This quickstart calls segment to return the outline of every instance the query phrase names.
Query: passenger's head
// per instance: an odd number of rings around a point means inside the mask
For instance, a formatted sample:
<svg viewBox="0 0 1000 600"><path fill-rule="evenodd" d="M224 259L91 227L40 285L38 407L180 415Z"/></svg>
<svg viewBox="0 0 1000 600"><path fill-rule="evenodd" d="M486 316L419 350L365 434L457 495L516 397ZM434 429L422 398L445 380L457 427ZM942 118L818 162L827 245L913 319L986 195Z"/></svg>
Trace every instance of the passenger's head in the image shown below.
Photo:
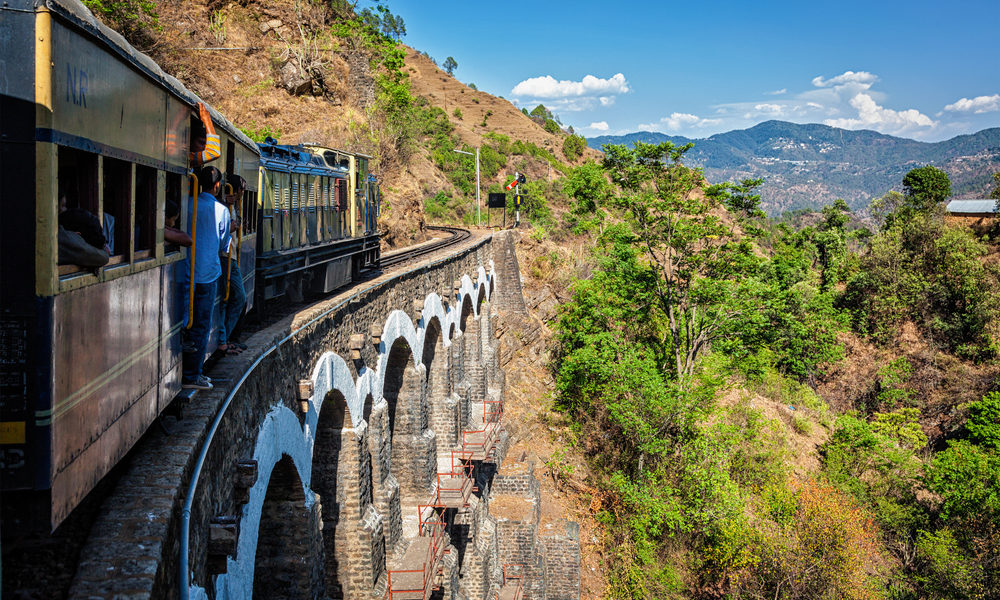
<svg viewBox="0 0 1000 600"><path fill-rule="evenodd" d="M227 196L227 202L231 204L237 202L242 196L247 187L245 179L241 176L237 174L230 174L227 178L227 183L232 189L232 194Z"/></svg>
<svg viewBox="0 0 1000 600"><path fill-rule="evenodd" d="M204 151L207 143L207 131L205 125L198 119L192 119L191 140L191 152L198 153Z"/></svg>
<svg viewBox="0 0 1000 600"><path fill-rule="evenodd" d="M180 215L180 207L174 200L167 200L165 207L165 225L172 227L176 227L176 223Z"/></svg>
<svg viewBox="0 0 1000 600"><path fill-rule="evenodd" d="M79 233L87 243L97 248L104 248L106 242L101 224L97 217L86 210L81 208L71 208L59 214L59 224L66 230Z"/></svg>
<svg viewBox="0 0 1000 600"><path fill-rule="evenodd" d="M221 171L217 168L213 166L206 166L201 169L198 178L202 190L218 197L221 186L223 180Z"/></svg>

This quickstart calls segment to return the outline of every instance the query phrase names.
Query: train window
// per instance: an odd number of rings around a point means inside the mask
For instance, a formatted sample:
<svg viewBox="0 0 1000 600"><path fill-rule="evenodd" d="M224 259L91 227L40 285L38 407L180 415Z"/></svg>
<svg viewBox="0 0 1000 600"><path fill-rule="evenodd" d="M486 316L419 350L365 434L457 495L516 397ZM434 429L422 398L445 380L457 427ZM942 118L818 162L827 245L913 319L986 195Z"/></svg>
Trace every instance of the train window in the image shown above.
<svg viewBox="0 0 1000 600"><path fill-rule="evenodd" d="M126 255L129 250L131 236L129 230L132 202L132 163L108 157L103 158L103 188L104 192L102 221L106 238L112 257Z"/></svg>
<svg viewBox="0 0 1000 600"><path fill-rule="evenodd" d="M150 256L150 250L154 247L156 239L156 218L157 170L148 166L136 165L135 170L135 197L134 248L137 253L146 253L136 258L146 258Z"/></svg>
<svg viewBox="0 0 1000 600"><path fill-rule="evenodd" d="M165 226L170 226L172 222L175 228L182 229L183 227L180 217L182 204L182 192L183 182L182 175L175 173L166 173L166 186L165 217L164 222ZM179 251L180 247L173 245L165 245L165 251L166 253Z"/></svg>
<svg viewBox="0 0 1000 600"><path fill-rule="evenodd" d="M66 147L58 147L58 178L60 211L70 208L83 208L95 215L99 212L98 175L98 155ZM62 203L62 196L67 201L64 207Z"/></svg>
<svg viewBox="0 0 1000 600"><path fill-rule="evenodd" d="M236 172L235 167L235 143L231 140L227 140L227 144L226 146L227 150L226 157L226 173L231 174Z"/></svg>
<svg viewBox="0 0 1000 600"><path fill-rule="evenodd" d="M246 191L243 200L243 218L242 225L244 234L251 234L256 232L257 228L257 192Z"/></svg>
<svg viewBox="0 0 1000 600"><path fill-rule="evenodd" d="M336 179L337 199L336 207L338 211L344 211L348 210L348 198L347 181L343 179Z"/></svg>

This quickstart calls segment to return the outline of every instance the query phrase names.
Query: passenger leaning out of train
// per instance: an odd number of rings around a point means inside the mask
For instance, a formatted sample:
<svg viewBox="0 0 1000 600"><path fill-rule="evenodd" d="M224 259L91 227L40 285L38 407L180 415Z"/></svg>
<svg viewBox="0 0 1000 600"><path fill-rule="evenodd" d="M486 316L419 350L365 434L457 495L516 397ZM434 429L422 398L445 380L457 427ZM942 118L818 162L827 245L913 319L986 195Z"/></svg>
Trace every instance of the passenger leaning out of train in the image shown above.
<svg viewBox="0 0 1000 600"><path fill-rule="evenodd" d="M67 192L61 186L59 190L58 243L58 265L77 265L82 267L95 268L103 266L110 261L100 223L94 215L82 208L68 208Z"/></svg>
<svg viewBox="0 0 1000 600"><path fill-rule="evenodd" d="M210 165L200 170L199 179L202 191L196 201L189 197L188 230L194 230L193 261L191 255L179 264L177 271L186 318L182 342L183 358L183 374L182 387L190 389L212 389L211 381L202 374L206 351L212 327L212 312L222 271L218 257L230 242L230 223L229 210L217 199L222 187L223 179L220 170ZM194 286L193 305L191 304L190 285Z"/></svg>
<svg viewBox="0 0 1000 600"><path fill-rule="evenodd" d="M219 326L219 350L231 355L239 354L247 347L237 342L233 334L245 308L246 294L238 261L239 250L238 241L240 228L239 219L236 212L247 186L244 177L233 174L227 178L233 194L226 194L226 204L231 216L230 231L236 235L231 238L228 246L219 257L222 274L219 281L219 293L221 308L221 322Z"/></svg>
<svg viewBox="0 0 1000 600"><path fill-rule="evenodd" d="M177 246L190 247L193 243L191 237L185 232L177 227L177 223L180 216L180 208L178 204L172 200L167 200L165 207L164 236L164 240L170 247L168 251L174 250Z"/></svg>
<svg viewBox="0 0 1000 600"><path fill-rule="evenodd" d="M209 112L203 103L199 102L198 106L200 120L193 122L190 158L192 167L199 167L221 156L221 139L216 133Z"/></svg>

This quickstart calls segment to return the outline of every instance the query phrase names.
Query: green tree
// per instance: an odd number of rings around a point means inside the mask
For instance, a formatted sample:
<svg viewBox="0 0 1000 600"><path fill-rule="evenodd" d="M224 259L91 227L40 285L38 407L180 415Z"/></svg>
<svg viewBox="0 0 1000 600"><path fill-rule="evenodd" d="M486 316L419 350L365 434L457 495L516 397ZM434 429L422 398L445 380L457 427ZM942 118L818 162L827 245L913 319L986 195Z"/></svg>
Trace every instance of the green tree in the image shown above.
<svg viewBox="0 0 1000 600"><path fill-rule="evenodd" d="M458 67L458 63L453 57L449 56L445 60L443 64L444 69L448 75L453 75L454 70Z"/></svg>
<svg viewBox="0 0 1000 600"><path fill-rule="evenodd" d="M908 205L919 212L927 212L944 202L951 194L951 187L950 180L945 172L930 165L914 168L905 175L902 181Z"/></svg>
<svg viewBox="0 0 1000 600"><path fill-rule="evenodd" d="M1000 451L1000 392L990 392L979 401L974 402L969 405L970 414L966 426L972 441L979 445Z"/></svg>
<svg viewBox="0 0 1000 600"><path fill-rule="evenodd" d="M611 206L622 211L640 249L657 273L653 290L659 312L665 317L666 327L659 342L662 355L671 357L661 367L674 373L684 388L693 374L698 360L714 342L729 333L726 324L752 310L752 283L745 278L756 262L749 240L738 237L734 224L726 224L718 214L728 195L728 186L711 186L702 193L694 193L702 184L702 174L683 165L680 160L693 144L678 147L669 142L653 145L639 142L631 149L617 145L605 146L604 166L615 188L608 201Z"/></svg>
<svg viewBox="0 0 1000 600"><path fill-rule="evenodd" d="M570 160L574 160L582 156L587 144L586 145L586 140L583 136L569 135L563 140L563 154Z"/></svg>
<svg viewBox="0 0 1000 600"><path fill-rule="evenodd" d="M572 170L565 180L562 190L573 200L565 219L575 233L581 233L598 227L603 221L605 215L600 205L610 191L610 187L607 178L599 164L592 162L587 162Z"/></svg>

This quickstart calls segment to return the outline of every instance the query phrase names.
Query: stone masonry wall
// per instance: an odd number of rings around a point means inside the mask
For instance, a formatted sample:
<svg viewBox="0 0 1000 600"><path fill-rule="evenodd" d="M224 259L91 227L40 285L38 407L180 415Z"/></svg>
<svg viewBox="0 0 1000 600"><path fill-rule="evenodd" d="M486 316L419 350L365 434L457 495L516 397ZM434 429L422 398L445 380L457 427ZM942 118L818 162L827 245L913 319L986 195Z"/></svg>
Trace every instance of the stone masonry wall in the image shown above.
<svg viewBox="0 0 1000 600"><path fill-rule="evenodd" d="M415 530L415 503L430 501L439 458L461 445L461 431L481 422L488 405L502 404L504 378L497 346L494 301L509 310L518 308L520 280L511 234L503 231L444 258L320 304L295 317L297 332L276 348L271 341L289 335L290 318L248 339L250 350L210 374L235 383L258 357L260 362L234 394L206 458L192 510L189 558L195 598L239 598L251 587L279 597L380 598L386 591L386 567L401 558ZM95 527L71 590L70 598L109 598L124 592L131 598L176 598L183 581L177 579L180 510L196 454L230 385L223 385L199 397L168 435L147 436ZM546 579L552 579L553 598L572 598L572 536L538 539L537 516L524 523L497 521L489 512L489 482L467 507L449 513L451 549L437 574L444 598L484 599L501 585L502 563L516 559L526 564L526 598L546 598ZM301 412L299 381L353 378L360 385L387 367L388 349L371 342L376 326L425 328L429 307L402 322L400 310L411 316L415 300L445 298L437 304L452 309L461 279L465 306L474 301L478 312L466 317L464 332L449 324L438 334L456 343L433 342L437 363L406 366L393 407L386 402L381 387L358 388L357 395L310 398L308 413ZM237 551L210 560L209 522L218 517L241 518ZM537 480L498 476L492 481L492 493L537 493ZM237 487L238 463L254 459L258 464L258 481L247 491ZM313 433L323 427L321 404L351 414L326 435ZM322 361L323 353L349 356L351 335L364 334L360 360ZM297 478L271 476L278 461L297 472ZM559 557L548 566L542 555L548 548ZM312 451L312 439L328 446ZM496 279L482 278L491 265ZM498 292L492 300L482 284ZM391 418L403 425L393 432ZM270 583L256 580L268 572Z"/></svg>

